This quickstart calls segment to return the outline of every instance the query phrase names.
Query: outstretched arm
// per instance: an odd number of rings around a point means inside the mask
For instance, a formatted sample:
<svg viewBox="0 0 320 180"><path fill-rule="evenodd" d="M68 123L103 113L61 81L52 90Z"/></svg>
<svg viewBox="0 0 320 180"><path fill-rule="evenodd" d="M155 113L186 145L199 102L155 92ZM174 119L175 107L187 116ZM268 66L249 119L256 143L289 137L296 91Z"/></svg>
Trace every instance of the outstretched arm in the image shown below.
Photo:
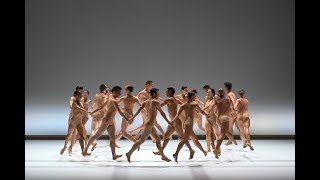
<svg viewBox="0 0 320 180"><path fill-rule="evenodd" d="M204 103L200 100L197 98L196 101L200 104L204 106Z"/></svg>
<svg viewBox="0 0 320 180"><path fill-rule="evenodd" d="M140 107L137 112L136 112L132 118L132 121L141 111L142 110L143 110L145 106L145 102L143 103L142 103Z"/></svg>
<svg viewBox="0 0 320 180"><path fill-rule="evenodd" d="M127 120L128 121L130 121L124 114L121 110L117 102L118 101L111 101L111 102L115 107L121 116Z"/></svg>
<svg viewBox="0 0 320 180"><path fill-rule="evenodd" d="M166 115L161 108L160 104L159 106L157 106L158 111L159 111L162 116L167 122L169 125L170 123L170 122L167 117Z"/></svg>
<svg viewBox="0 0 320 180"><path fill-rule="evenodd" d="M183 104L178 111L178 112L174 118L170 123L172 126L173 123L179 116L184 109L185 106Z"/></svg>
<svg viewBox="0 0 320 180"><path fill-rule="evenodd" d="M166 101L165 99L163 103L161 103L161 107L162 107L168 104L168 99L166 99Z"/></svg>
<svg viewBox="0 0 320 180"><path fill-rule="evenodd" d="M108 101L106 101L103 105L92 112L90 114L92 115L98 111L102 109L107 105Z"/></svg>

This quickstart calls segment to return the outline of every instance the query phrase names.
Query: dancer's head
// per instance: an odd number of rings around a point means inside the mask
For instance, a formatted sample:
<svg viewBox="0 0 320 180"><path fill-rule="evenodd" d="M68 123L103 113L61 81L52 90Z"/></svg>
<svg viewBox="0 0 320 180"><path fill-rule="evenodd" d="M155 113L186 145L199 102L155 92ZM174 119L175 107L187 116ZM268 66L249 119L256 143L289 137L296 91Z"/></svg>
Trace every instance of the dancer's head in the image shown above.
<svg viewBox="0 0 320 180"><path fill-rule="evenodd" d="M128 85L126 86L125 87L125 92L128 94L133 92L134 88L132 85Z"/></svg>
<svg viewBox="0 0 320 180"><path fill-rule="evenodd" d="M181 89L181 94L185 96L186 94L187 96L188 91L188 87L186 86L182 86Z"/></svg>
<svg viewBox="0 0 320 180"><path fill-rule="evenodd" d="M114 98L118 98L121 94L122 87L121 89L121 87L116 85L116 86L113 87L111 91Z"/></svg>
<svg viewBox="0 0 320 180"><path fill-rule="evenodd" d="M154 82L152 80L148 80L147 82L146 80L145 87L146 91L150 92L150 91L153 87L154 86Z"/></svg>
<svg viewBox="0 0 320 180"><path fill-rule="evenodd" d="M244 89L240 89L238 92L238 94L241 96L239 97L243 97L245 93L245 90Z"/></svg>
<svg viewBox="0 0 320 180"><path fill-rule="evenodd" d="M232 83L228 82L226 82L224 83L225 89L227 92L230 92L232 88Z"/></svg>
<svg viewBox="0 0 320 180"><path fill-rule="evenodd" d="M166 93L167 98L168 97L172 97L175 93L175 89L172 87L168 87Z"/></svg>
<svg viewBox="0 0 320 180"><path fill-rule="evenodd" d="M83 86L76 86L76 91L79 91L77 90L82 91L83 91L84 87L83 89Z"/></svg>
<svg viewBox="0 0 320 180"><path fill-rule="evenodd" d="M155 88L152 88L149 93L150 93L151 97L155 99L158 99L159 97L159 89Z"/></svg>
<svg viewBox="0 0 320 180"><path fill-rule="evenodd" d="M86 98L89 96L89 91L88 90L84 90L83 93L83 97Z"/></svg>
<svg viewBox="0 0 320 180"><path fill-rule="evenodd" d="M187 97L188 95L188 100L190 101L194 101L196 98L196 94L193 92L188 92Z"/></svg>
<svg viewBox="0 0 320 180"><path fill-rule="evenodd" d="M218 95L220 98L224 98L225 92L221 87L218 91Z"/></svg>
<svg viewBox="0 0 320 180"><path fill-rule="evenodd" d="M100 93L102 93L106 94L107 92L107 86L105 84L101 84L99 88L100 89Z"/></svg>
<svg viewBox="0 0 320 180"><path fill-rule="evenodd" d="M207 94L207 96L211 98L211 97L215 96L215 90L213 88L209 88L211 89L208 89Z"/></svg>
<svg viewBox="0 0 320 180"><path fill-rule="evenodd" d="M75 100L80 100L82 96L82 92L80 90L76 90L75 92L74 90L74 95L73 96L77 99Z"/></svg>
<svg viewBox="0 0 320 180"><path fill-rule="evenodd" d="M209 85L205 85L203 86L203 90L206 94L208 91L211 87Z"/></svg>

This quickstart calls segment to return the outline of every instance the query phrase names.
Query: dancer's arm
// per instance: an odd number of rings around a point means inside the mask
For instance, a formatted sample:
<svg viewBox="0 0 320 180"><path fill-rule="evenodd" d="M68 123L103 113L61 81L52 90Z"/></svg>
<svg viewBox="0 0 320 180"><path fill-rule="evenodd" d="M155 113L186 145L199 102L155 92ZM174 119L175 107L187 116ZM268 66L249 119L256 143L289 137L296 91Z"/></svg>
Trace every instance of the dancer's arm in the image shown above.
<svg viewBox="0 0 320 180"><path fill-rule="evenodd" d="M75 109L73 110L78 109L84 112L89 112L87 111L83 108L79 106L78 106L76 102L73 102L72 107L72 109Z"/></svg>
<svg viewBox="0 0 320 180"><path fill-rule="evenodd" d="M145 102L143 103L142 103L140 107L131 119L132 121L141 111L142 110L143 110L145 106Z"/></svg>
<svg viewBox="0 0 320 180"><path fill-rule="evenodd" d="M178 112L174 118L174 119L170 122L171 126L178 117L184 109L185 106L183 104L178 111Z"/></svg>
<svg viewBox="0 0 320 180"><path fill-rule="evenodd" d="M121 116L127 120L129 122L131 121L126 117L128 116L125 116L123 112L121 110L116 100L113 100L109 103L112 103L115 107Z"/></svg>
<svg viewBox="0 0 320 180"><path fill-rule="evenodd" d="M169 125L170 123L170 122L167 117L166 115L161 108L160 103L157 107L158 110L162 116L167 122Z"/></svg>

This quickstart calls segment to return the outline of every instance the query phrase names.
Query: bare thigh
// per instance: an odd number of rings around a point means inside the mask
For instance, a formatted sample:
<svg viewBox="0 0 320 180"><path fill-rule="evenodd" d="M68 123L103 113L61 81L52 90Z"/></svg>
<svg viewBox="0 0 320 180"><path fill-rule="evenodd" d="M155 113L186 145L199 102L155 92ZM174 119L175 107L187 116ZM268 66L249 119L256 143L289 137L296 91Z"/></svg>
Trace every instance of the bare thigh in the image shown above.
<svg viewBox="0 0 320 180"><path fill-rule="evenodd" d="M153 126L151 130L151 134L150 135L157 141L155 142L160 142L161 140L160 136L159 136L155 127Z"/></svg>

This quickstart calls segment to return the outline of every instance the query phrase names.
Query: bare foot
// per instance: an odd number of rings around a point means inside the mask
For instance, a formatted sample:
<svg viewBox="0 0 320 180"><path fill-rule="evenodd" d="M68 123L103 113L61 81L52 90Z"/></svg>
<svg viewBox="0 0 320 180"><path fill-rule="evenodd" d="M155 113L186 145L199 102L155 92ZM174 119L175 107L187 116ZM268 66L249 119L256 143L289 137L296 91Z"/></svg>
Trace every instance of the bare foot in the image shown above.
<svg viewBox="0 0 320 180"><path fill-rule="evenodd" d="M65 148L64 146L60 152L61 156L63 154L67 147L65 145Z"/></svg>
<svg viewBox="0 0 320 180"><path fill-rule="evenodd" d="M72 148L73 147L69 146L68 151L69 154L72 154Z"/></svg>
<svg viewBox="0 0 320 180"><path fill-rule="evenodd" d="M162 156L162 158L161 159L167 162L168 162L172 161L165 156Z"/></svg>
<svg viewBox="0 0 320 180"><path fill-rule="evenodd" d="M218 150L216 149L214 149L213 152L215 154L215 158L218 159L219 159L218 152Z"/></svg>
<svg viewBox="0 0 320 180"><path fill-rule="evenodd" d="M207 152L210 152L212 150L209 148L208 147Z"/></svg>
<svg viewBox="0 0 320 180"><path fill-rule="evenodd" d="M91 151L94 151L97 145L97 143L92 143L92 146Z"/></svg>
<svg viewBox="0 0 320 180"><path fill-rule="evenodd" d="M245 144L244 143L243 148L246 148L247 146L247 144Z"/></svg>
<svg viewBox="0 0 320 180"><path fill-rule="evenodd" d="M251 148L249 149L253 151L255 149L250 145L252 144L246 144Z"/></svg>
<svg viewBox="0 0 320 180"><path fill-rule="evenodd" d="M88 149L85 147L83 150L82 154L83 156L87 156L88 152L87 154Z"/></svg>
<svg viewBox="0 0 320 180"><path fill-rule="evenodd" d="M153 150L153 154L156 155L161 155L161 153L159 151L155 152Z"/></svg>
<svg viewBox="0 0 320 180"><path fill-rule="evenodd" d="M121 146L119 146L116 142L115 145L116 148L121 148Z"/></svg>
<svg viewBox="0 0 320 180"><path fill-rule="evenodd" d="M178 163L178 160L177 162L178 158L178 155L174 154L173 155L173 156L176 162Z"/></svg>
<svg viewBox="0 0 320 180"><path fill-rule="evenodd" d="M204 155L207 156L207 152L205 151L203 151Z"/></svg>
<svg viewBox="0 0 320 180"><path fill-rule="evenodd" d="M195 153L195 151L190 151L189 161L191 159L192 159Z"/></svg>
<svg viewBox="0 0 320 180"><path fill-rule="evenodd" d="M224 144L227 146L229 145L232 144L232 141L228 140L227 143Z"/></svg>
<svg viewBox="0 0 320 180"><path fill-rule="evenodd" d="M232 142L236 145L237 145L237 141L235 140Z"/></svg>
<svg viewBox="0 0 320 180"><path fill-rule="evenodd" d="M113 160L115 160L121 157L122 155L123 154L119 155L113 155Z"/></svg>
<svg viewBox="0 0 320 180"><path fill-rule="evenodd" d="M131 158L131 154L127 153L126 152L126 156L129 163L131 163L130 158Z"/></svg>

